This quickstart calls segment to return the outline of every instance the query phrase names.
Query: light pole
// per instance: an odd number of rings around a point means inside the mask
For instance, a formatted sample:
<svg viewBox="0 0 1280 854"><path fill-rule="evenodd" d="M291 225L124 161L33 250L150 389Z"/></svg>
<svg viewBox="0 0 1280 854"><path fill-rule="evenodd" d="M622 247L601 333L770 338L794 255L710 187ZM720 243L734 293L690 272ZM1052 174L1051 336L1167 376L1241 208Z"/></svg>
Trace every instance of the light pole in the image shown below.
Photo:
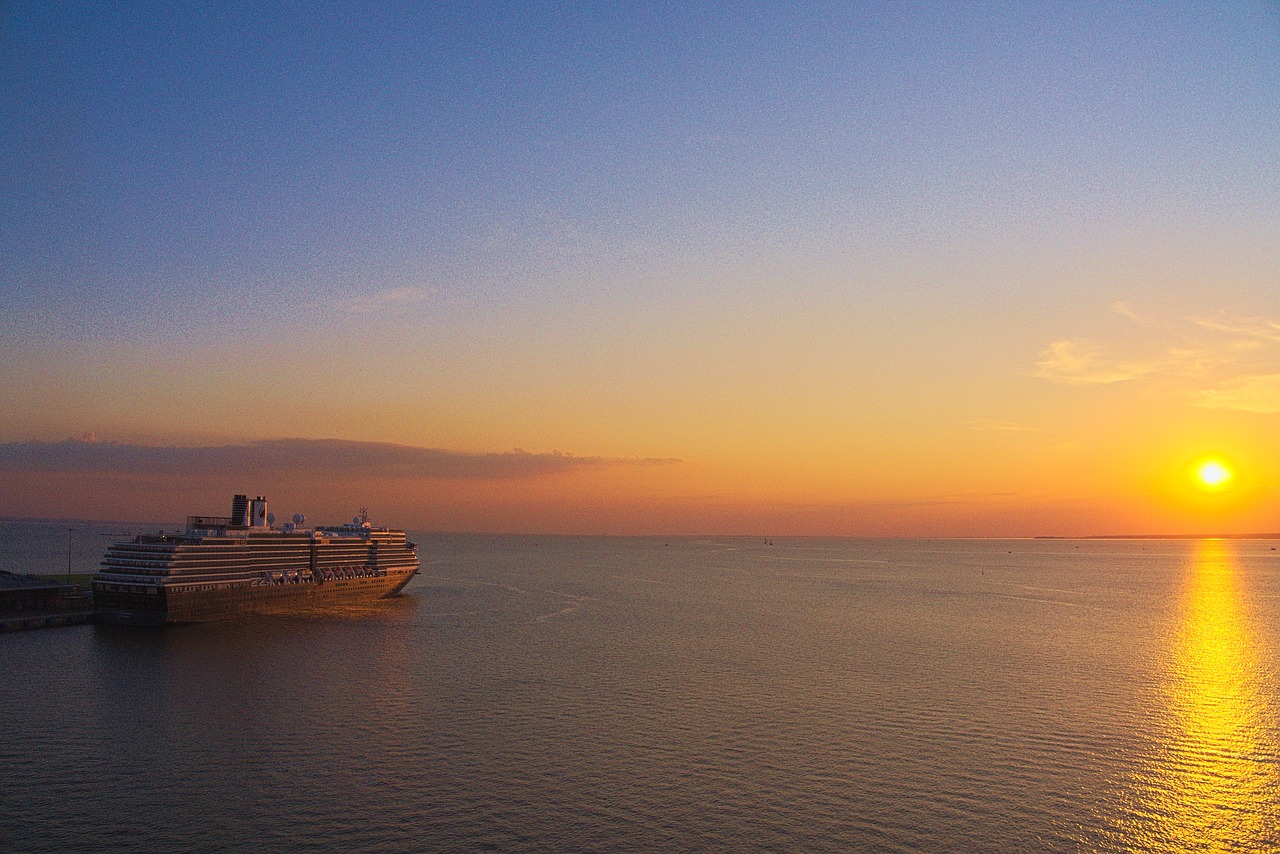
<svg viewBox="0 0 1280 854"><path fill-rule="evenodd" d="M73 528L68 526L68 541L67 564L67 580L69 585L71 583L72 557L72 536Z"/></svg>

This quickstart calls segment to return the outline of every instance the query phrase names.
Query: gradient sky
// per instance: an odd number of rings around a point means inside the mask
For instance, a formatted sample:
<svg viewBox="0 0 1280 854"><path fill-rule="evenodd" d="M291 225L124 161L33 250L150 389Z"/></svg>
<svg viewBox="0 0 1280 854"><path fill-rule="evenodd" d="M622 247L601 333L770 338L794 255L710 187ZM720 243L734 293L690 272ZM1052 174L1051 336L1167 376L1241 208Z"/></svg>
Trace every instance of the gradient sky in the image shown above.
<svg viewBox="0 0 1280 854"><path fill-rule="evenodd" d="M1280 10L1274 3L656 4L571 3L155 4L5 3L0 28L0 514L162 520L222 511L232 492L265 493L279 510L329 522L364 504L380 520L418 529L558 532L817 534L928 536L1280 531ZM1209 493L1192 486L1187 467L1213 452L1235 466L1233 488Z"/></svg>

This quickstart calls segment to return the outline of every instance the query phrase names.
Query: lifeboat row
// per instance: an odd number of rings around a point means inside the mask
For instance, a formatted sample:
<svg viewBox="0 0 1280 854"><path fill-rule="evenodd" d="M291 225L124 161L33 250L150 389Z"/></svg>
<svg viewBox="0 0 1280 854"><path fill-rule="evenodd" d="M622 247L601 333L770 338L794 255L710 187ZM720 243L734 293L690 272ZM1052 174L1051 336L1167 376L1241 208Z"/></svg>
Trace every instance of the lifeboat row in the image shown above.
<svg viewBox="0 0 1280 854"><path fill-rule="evenodd" d="M253 581L252 586L270 586L275 585L321 583L345 579L383 577L387 574L385 570L367 566L344 566L314 570L306 569L298 571L266 571Z"/></svg>

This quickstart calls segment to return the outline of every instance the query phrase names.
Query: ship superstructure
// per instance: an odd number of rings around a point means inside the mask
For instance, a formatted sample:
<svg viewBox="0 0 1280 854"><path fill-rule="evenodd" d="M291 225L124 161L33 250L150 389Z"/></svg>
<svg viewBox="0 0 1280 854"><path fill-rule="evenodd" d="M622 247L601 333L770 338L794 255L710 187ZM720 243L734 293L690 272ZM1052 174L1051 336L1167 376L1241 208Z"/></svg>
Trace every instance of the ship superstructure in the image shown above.
<svg viewBox="0 0 1280 854"><path fill-rule="evenodd" d="M419 569L416 547L402 531L372 525L364 511L345 525L305 528L302 515L277 528L263 498L235 495L229 517L189 516L185 531L142 535L110 545L92 582L97 621L141 626L227 619L254 613L283 613L361 599L372 599L398 594Z"/></svg>

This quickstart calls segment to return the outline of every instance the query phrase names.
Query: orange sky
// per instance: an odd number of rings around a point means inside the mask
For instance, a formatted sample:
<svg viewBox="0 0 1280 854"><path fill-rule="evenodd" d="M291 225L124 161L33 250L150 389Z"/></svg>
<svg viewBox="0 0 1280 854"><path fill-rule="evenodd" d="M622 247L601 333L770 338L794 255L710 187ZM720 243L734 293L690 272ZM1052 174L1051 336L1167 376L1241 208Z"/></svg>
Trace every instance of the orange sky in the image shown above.
<svg viewBox="0 0 1280 854"><path fill-rule="evenodd" d="M415 529L554 532L1001 536L1280 530L1280 100L1279 26L1270 5L1236 2L1209 6L883 7L876 4L773 10L656 7L645 19L594 6L380 19L335 26L280 9L266 39L236 8L92 16L23 6L13 21L0 124L16 130L0 199L6 223L0 271L0 515L179 521L188 513L220 513L233 492L264 494L282 511L335 522L366 504L377 519ZM1236 466L1232 487L1212 494L1193 487L1187 466L1212 452Z"/></svg>

